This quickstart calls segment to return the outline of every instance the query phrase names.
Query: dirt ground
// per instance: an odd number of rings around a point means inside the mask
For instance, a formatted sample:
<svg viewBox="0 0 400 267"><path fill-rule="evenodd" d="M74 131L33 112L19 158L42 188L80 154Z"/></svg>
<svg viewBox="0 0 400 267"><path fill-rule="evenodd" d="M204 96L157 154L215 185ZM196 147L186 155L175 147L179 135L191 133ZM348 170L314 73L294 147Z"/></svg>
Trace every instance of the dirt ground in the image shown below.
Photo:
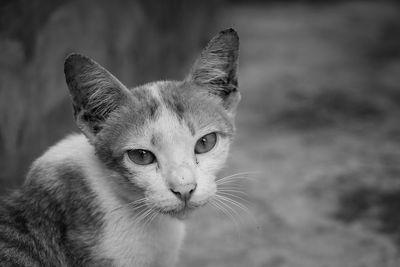
<svg viewBox="0 0 400 267"><path fill-rule="evenodd" d="M313 6L297 5L236 7L227 11L221 28L232 26L238 30L241 40L240 85L243 98L237 119L238 132L228 165L220 176L241 172L256 171L260 173L245 175L254 179L240 182L250 204L239 200L250 208L251 215L239 209L234 214L235 220L209 207L195 213L189 222L187 239L179 266L197 266L218 267L222 266L303 267L380 267L399 266L400 220L398 213L400 205L399 167L400 153L400 128L398 122L400 99L400 62L399 51L400 15L399 8L388 2L378 2L344 2L340 4Z"/></svg>

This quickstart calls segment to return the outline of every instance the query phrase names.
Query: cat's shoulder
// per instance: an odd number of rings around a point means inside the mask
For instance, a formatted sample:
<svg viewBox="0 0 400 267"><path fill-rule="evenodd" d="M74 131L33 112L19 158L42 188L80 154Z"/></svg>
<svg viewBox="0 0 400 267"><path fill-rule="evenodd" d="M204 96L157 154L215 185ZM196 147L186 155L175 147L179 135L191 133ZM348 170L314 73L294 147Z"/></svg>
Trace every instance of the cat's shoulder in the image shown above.
<svg viewBox="0 0 400 267"><path fill-rule="evenodd" d="M58 178L62 172L69 170L73 170L76 172L81 172L93 165L95 158L94 148L83 134L71 134L66 137L45 151L44 154L34 161L27 176L27 181L36 180L54 180Z"/></svg>
<svg viewBox="0 0 400 267"><path fill-rule="evenodd" d="M53 162L67 160L65 159L70 159L86 157L93 153L93 146L89 142L86 137L82 134L70 134L51 147L40 157L36 160L34 164L51 161Z"/></svg>

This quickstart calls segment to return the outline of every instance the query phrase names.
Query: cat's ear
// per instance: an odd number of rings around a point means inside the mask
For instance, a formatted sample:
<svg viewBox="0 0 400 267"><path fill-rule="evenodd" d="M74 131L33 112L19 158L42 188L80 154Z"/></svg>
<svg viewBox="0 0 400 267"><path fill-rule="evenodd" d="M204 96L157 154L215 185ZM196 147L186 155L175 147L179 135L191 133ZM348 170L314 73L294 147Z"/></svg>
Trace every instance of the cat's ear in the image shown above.
<svg viewBox="0 0 400 267"><path fill-rule="evenodd" d="M239 38L235 30L231 29L227 29L220 32L215 36L211 40L195 62L186 80L205 87L209 92L222 98L224 107L230 111L234 111L240 99L240 94L238 91L238 79L237 74L239 46Z"/></svg>
<svg viewBox="0 0 400 267"><path fill-rule="evenodd" d="M64 71L67 84L72 98L75 118L78 126L90 140L102 129L102 124L112 112L116 110L127 98L129 92L127 88L116 78L104 68L96 62L85 56L77 54L71 54L66 59L64 65Z"/></svg>

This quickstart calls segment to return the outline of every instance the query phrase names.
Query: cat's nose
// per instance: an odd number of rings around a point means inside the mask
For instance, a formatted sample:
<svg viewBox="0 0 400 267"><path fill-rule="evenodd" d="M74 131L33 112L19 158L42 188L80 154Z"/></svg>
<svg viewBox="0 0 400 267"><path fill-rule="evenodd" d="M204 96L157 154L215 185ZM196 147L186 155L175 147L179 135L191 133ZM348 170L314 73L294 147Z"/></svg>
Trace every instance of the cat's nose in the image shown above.
<svg viewBox="0 0 400 267"><path fill-rule="evenodd" d="M185 202L186 202L190 199L194 192L197 186L197 184L193 183L189 183L191 184L179 185L175 187L171 187L170 190L173 194L181 200Z"/></svg>

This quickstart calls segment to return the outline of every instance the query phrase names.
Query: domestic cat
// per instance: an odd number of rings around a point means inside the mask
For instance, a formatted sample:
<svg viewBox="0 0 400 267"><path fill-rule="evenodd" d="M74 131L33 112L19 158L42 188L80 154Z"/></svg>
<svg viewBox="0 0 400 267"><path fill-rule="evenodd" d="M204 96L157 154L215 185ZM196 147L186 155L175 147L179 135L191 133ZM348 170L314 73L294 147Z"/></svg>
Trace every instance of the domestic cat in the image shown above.
<svg viewBox="0 0 400 267"><path fill-rule="evenodd" d="M237 80L238 35L232 28L218 33L200 54L186 78L181 81L158 81L129 89L99 64L83 55L73 54L67 57L64 66L66 81L72 98L75 120L82 133L70 135L49 149L34 162L22 187L0 203L0 266L174 266L178 259L179 252L184 236L184 219L195 209L208 203L217 194L216 175L225 162L234 131L234 115L240 99Z"/></svg>

